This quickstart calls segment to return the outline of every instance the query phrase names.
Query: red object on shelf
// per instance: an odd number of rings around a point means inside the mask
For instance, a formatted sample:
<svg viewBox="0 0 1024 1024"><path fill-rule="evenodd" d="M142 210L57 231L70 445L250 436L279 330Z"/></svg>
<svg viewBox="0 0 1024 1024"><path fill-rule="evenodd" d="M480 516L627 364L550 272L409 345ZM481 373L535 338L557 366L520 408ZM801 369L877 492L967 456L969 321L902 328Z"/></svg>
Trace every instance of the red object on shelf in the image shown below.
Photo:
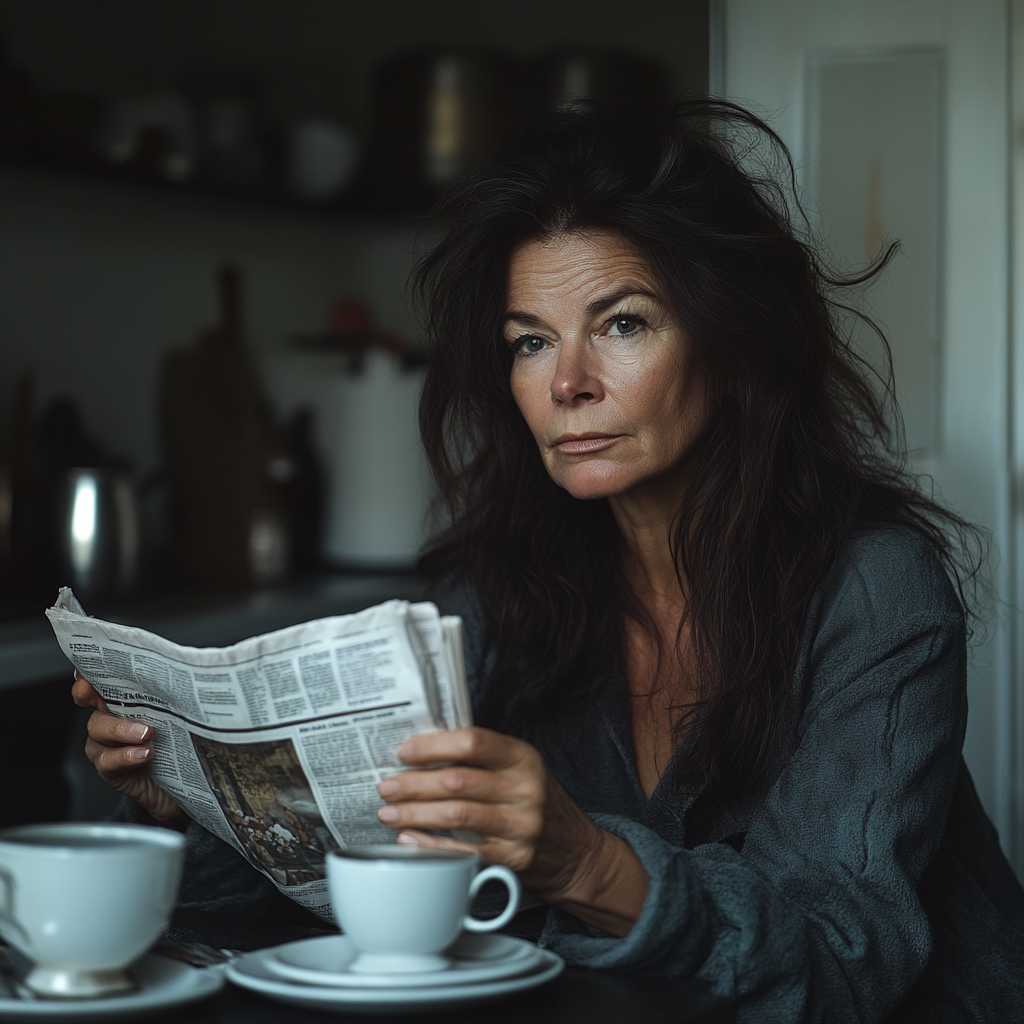
<svg viewBox="0 0 1024 1024"><path fill-rule="evenodd" d="M368 334L370 329L370 312L368 306L362 301L350 299L338 302L333 308L330 321L330 332L346 336Z"/></svg>
<svg viewBox="0 0 1024 1024"><path fill-rule="evenodd" d="M405 347L401 336L393 333L379 335L378 343L384 351L393 356L399 356L404 353Z"/></svg>

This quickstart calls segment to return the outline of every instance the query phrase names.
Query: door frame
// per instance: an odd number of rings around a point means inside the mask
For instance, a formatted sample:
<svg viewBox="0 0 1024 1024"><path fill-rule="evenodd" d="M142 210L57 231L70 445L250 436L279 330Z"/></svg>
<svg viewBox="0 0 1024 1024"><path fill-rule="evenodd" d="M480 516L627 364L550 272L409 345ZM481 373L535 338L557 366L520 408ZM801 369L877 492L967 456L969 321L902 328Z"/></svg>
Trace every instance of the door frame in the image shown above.
<svg viewBox="0 0 1024 1024"><path fill-rule="evenodd" d="M1009 521L1006 555L1011 581L1012 606L1009 610L1009 633L1010 661L1013 684L1007 696L1007 787L1008 851L1019 875L1024 877L1024 564L1024 375L1024 0L1010 0L1007 11L1008 121L1007 125L1009 164L1007 169L1010 215L1008 219L1009 245L1008 292L1010 301L1007 386L1008 430L1010 441L1007 471L1009 478Z"/></svg>

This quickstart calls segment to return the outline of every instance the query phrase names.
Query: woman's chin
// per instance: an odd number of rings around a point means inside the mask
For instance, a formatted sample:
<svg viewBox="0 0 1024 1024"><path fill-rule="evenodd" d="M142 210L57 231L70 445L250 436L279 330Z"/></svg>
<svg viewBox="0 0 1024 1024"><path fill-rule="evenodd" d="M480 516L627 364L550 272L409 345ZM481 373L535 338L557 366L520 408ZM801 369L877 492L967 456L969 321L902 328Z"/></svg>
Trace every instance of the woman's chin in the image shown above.
<svg viewBox="0 0 1024 1024"><path fill-rule="evenodd" d="M630 489L635 483L634 474L623 473L621 467L604 460L592 460L575 466L562 468L557 474L553 474L555 482L575 498L582 500L593 500L611 497Z"/></svg>

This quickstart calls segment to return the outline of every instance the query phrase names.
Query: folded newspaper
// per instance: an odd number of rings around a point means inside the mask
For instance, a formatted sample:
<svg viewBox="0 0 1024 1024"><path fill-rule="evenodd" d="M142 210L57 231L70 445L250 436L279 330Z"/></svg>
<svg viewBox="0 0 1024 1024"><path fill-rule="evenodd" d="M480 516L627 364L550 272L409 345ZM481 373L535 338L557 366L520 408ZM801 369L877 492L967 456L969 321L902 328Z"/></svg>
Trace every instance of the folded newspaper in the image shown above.
<svg viewBox="0 0 1024 1024"><path fill-rule="evenodd" d="M111 713L154 726L151 776L200 824L230 844L292 899L331 920L323 857L328 850L357 844L395 841L395 832L378 822L378 782L403 767L395 752L413 734L468 726L471 716L463 658L461 619L441 616L434 604L393 600L355 614L324 618L248 639L227 648L183 647L149 632L88 617L69 588L64 588L47 614L64 654L101 694Z"/></svg>

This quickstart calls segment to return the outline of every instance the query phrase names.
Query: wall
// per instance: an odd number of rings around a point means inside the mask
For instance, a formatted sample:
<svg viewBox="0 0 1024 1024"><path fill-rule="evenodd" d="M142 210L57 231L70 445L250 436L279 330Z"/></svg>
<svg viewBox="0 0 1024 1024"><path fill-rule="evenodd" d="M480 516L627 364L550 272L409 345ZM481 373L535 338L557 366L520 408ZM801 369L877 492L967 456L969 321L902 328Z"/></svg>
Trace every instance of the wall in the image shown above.
<svg viewBox="0 0 1024 1024"><path fill-rule="evenodd" d="M113 454L129 459L143 478L157 468L159 458L155 409L160 361L167 348L188 342L217 316L212 272L225 260L244 269L247 336L262 361L276 360L264 383L281 411L322 397L301 374L287 373L294 362L283 353L285 340L294 332L323 330L333 301L350 294L368 301L381 328L414 338L418 328L403 295L419 232L413 221L360 223L262 208L256 204L223 202L7 170L0 172L0 423L8 427L15 376L28 371L34 380L37 410L64 393L76 396L90 428ZM389 499L367 505L366 471L332 480L327 551L339 559L374 564L408 562L419 542L426 492L421 471L404 491L395 481L394 451L415 446L414 390L402 378L386 397L398 407L375 434L368 419L351 425L352 430L367 429L382 462L381 479L391 481ZM343 456L350 449L322 399L319 403L319 440L329 465L336 466L335 440ZM328 368L343 394L353 381L340 365Z"/></svg>
<svg viewBox="0 0 1024 1024"><path fill-rule="evenodd" d="M0 422L7 426L13 377L24 369L34 374L38 405L61 393L74 393L83 404L90 424L105 442L147 472L156 465L156 425L153 412L159 362L166 348L187 343L217 318L213 273L222 261L236 262L244 271L247 334L258 353L280 348L293 332L325 329L332 301L350 294L363 295L376 311L381 327L410 336L416 333L415 322L402 296L418 229L412 221L362 223L238 202L229 202L6 169L0 172Z"/></svg>

